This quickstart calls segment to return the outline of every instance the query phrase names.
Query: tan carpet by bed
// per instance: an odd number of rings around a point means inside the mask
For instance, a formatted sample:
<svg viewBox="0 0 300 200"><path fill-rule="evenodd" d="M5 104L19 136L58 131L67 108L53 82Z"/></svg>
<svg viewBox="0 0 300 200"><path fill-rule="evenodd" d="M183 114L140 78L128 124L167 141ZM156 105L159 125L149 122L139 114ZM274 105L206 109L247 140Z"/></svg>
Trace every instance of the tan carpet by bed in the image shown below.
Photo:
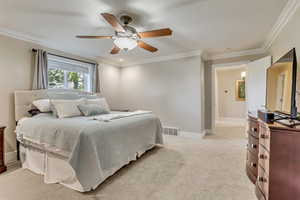
<svg viewBox="0 0 300 200"><path fill-rule="evenodd" d="M0 200L111 200L147 200L145 199L157 200L254 200L254 186L248 179L245 173L245 150L246 141L243 127L221 126L217 128L217 134L205 137L205 139L197 139L169 136L165 137L165 148L157 148L147 153L140 159L127 166L110 178L95 191L83 194L68 189L58 184L44 184L42 177L20 168L12 169L8 172L0 176Z"/></svg>

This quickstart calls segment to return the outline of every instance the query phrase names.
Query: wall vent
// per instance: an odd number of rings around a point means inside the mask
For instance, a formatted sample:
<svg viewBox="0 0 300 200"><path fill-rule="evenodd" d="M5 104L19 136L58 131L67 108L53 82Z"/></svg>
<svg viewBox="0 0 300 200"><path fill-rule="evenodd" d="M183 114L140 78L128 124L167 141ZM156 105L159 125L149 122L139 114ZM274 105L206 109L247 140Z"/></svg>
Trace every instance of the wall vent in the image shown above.
<svg viewBox="0 0 300 200"><path fill-rule="evenodd" d="M163 130L163 134L168 135L178 136L179 134L179 128L173 127L164 127Z"/></svg>

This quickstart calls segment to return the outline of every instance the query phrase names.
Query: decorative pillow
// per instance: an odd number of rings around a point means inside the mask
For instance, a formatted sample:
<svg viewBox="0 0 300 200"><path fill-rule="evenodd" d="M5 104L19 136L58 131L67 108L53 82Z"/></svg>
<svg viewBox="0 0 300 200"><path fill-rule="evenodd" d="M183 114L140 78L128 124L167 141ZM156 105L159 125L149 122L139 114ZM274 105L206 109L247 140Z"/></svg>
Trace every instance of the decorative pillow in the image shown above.
<svg viewBox="0 0 300 200"><path fill-rule="evenodd" d="M53 91L47 93L47 94L49 98L49 99L53 100L52 99L68 100L72 100L81 99L81 98L77 93L71 92L53 92L55 91L51 92Z"/></svg>
<svg viewBox="0 0 300 200"><path fill-rule="evenodd" d="M53 100L77 100L82 98L78 95L79 94L74 92L68 91L69 92L64 91L60 91L56 90L58 91L49 91L47 94L50 100L50 109L52 112L54 116L58 117L58 114L55 107L52 103Z"/></svg>
<svg viewBox="0 0 300 200"><path fill-rule="evenodd" d="M86 104L89 105L96 105L100 106L109 112L110 112L110 108L105 98L99 98L95 99L86 99Z"/></svg>
<svg viewBox="0 0 300 200"><path fill-rule="evenodd" d="M79 109L78 110L78 105L84 104L85 102L85 100L84 99L72 100L59 100L53 99L55 100L51 100L51 102L56 112L57 117L60 118L66 118L70 117L81 116L82 115Z"/></svg>
<svg viewBox="0 0 300 200"><path fill-rule="evenodd" d="M91 116L104 114L108 114L109 112L108 110L101 106L92 104L88 105L85 105L81 104L83 105L78 105L79 110L81 111L84 116Z"/></svg>
<svg viewBox="0 0 300 200"><path fill-rule="evenodd" d="M48 99L38 99L40 100L36 100L31 103L41 112L51 112L50 104L50 100Z"/></svg>

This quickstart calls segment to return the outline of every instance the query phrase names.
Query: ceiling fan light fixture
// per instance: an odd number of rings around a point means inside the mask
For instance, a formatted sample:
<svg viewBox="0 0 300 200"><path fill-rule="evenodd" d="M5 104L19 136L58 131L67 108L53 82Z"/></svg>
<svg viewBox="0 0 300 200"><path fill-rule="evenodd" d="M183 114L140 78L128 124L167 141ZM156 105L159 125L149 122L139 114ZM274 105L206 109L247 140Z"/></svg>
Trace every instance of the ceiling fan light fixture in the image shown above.
<svg viewBox="0 0 300 200"><path fill-rule="evenodd" d="M118 47L123 50L131 50L138 46L137 41L137 40L132 38L124 37L119 37L114 39L114 44Z"/></svg>

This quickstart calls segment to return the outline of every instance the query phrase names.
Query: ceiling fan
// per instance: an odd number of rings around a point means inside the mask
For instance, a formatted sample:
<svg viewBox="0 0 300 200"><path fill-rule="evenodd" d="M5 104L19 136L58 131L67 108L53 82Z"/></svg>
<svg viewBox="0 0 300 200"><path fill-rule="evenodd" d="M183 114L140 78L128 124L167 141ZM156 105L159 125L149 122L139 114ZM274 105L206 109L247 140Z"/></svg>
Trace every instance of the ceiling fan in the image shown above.
<svg viewBox="0 0 300 200"><path fill-rule="evenodd" d="M115 16L111 14L107 13L101 13L101 14L106 21L113 27L115 31L115 35L113 36L86 36L82 35L76 36L77 38L88 39L112 39L114 43L114 46L110 53L113 54L117 54L122 50L128 51L133 49L138 46L146 50L151 52L155 52L159 50L158 49L142 41L141 39L146 38L159 37L164 36L168 36L172 35L172 30L168 28L143 32L137 32L135 28L129 25L132 21L132 17L125 15L120 17L120 21L125 25L121 25Z"/></svg>

